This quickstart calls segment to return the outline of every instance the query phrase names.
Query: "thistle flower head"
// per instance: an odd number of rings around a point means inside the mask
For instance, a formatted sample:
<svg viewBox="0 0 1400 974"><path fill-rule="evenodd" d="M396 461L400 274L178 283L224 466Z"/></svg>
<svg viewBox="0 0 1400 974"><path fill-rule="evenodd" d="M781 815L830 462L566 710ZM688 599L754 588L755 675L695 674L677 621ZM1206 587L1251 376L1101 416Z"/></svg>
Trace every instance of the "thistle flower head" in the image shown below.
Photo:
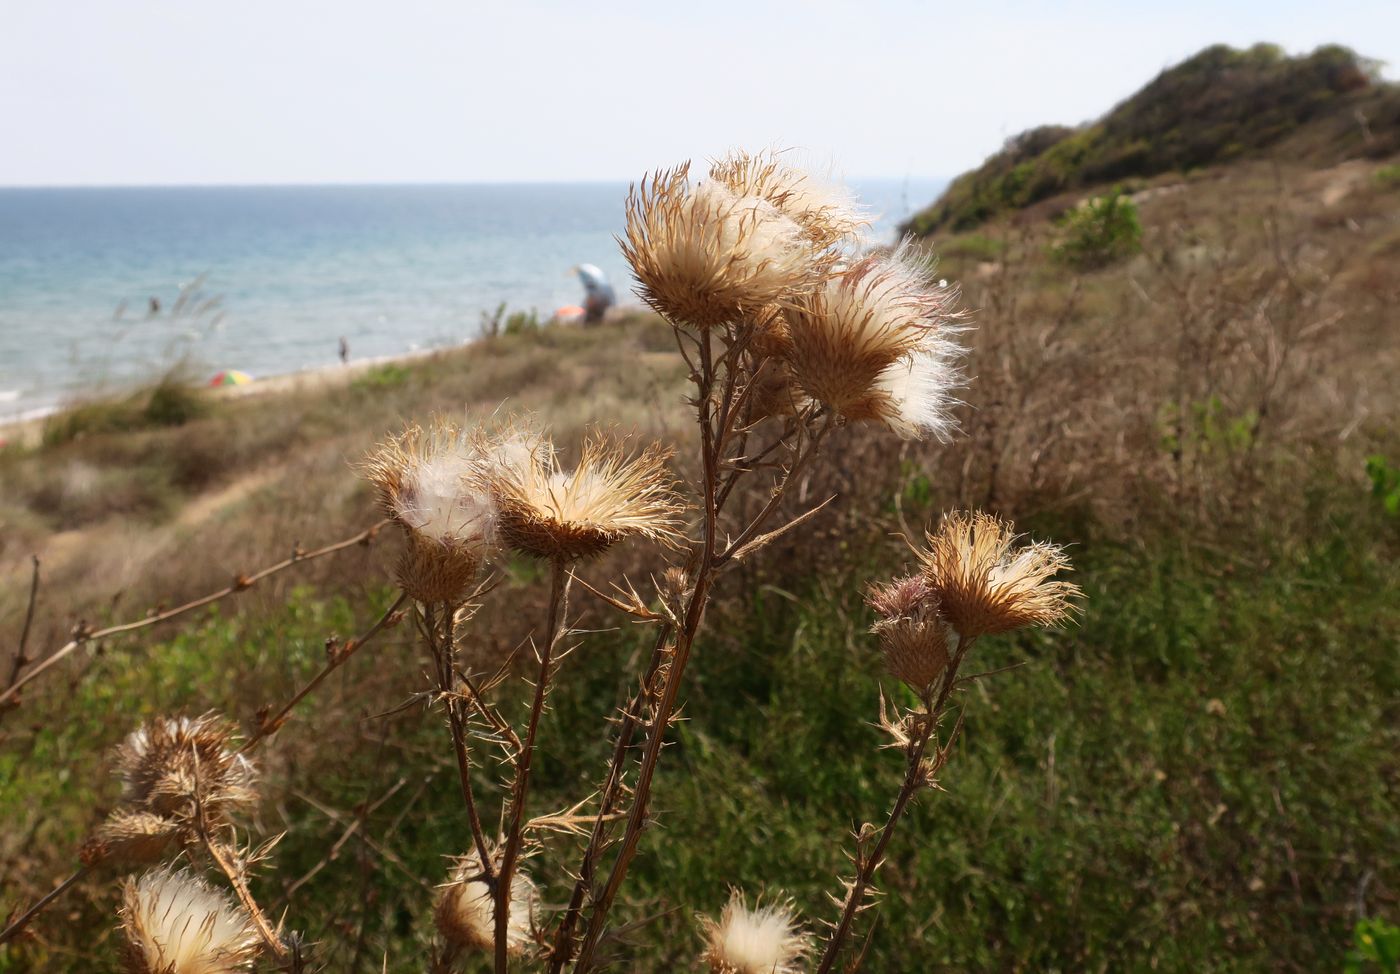
<svg viewBox="0 0 1400 974"><path fill-rule="evenodd" d="M784 311L791 346L788 355L796 381L806 393L848 420L883 422L905 435L945 428L944 412L955 374L949 363L955 348L939 333L953 318L951 291L934 286L906 246L891 253L863 258Z"/></svg>
<svg viewBox="0 0 1400 974"><path fill-rule="evenodd" d="M798 224L816 247L825 248L858 235L871 221L855 202L854 195L844 187L823 181L800 169L787 165L774 153L751 154L743 151L735 151L711 165L710 176L739 196L763 198Z"/></svg>
<svg viewBox="0 0 1400 974"><path fill-rule="evenodd" d="M250 761L233 747L231 725L211 713L195 718L161 718L150 721L127 736L115 751L118 769L124 783L124 810L184 821L192 815L197 802L207 822L223 822L231 812L255 801L255 771Z"/></svg>
<svg viewBox="0 0 1400 974"><path fill-rule="evenodd" d="M628 194L625 238L619 242L640 286L640 296L659 313L677 323L705 329L733 322L768 305L786 301L791 294L812 289L824 274L827 262L820 258L802 227L765 197L737 193L719 179L691 185L688 165L655 174Z"/></svg>
<svg viewBox="0 0 1400 974"><path fill-rule="evenodd" d="M495 903L485 879L480 855L474 850L467 855L455 860L448 883L442 889L435 915L435 922L442 936L456 947L492 952L495 944ZM538 916L538 896L534 884L518 867L511 880L510 913L507 929L507 946L510 954L519 955L533 942ZM499 868L499 853L491 850L494 865Z"/></svg>
<svg viewBox="0 0 1400 974"><path fill-rule="evenodd" d="M937 532L927 535L928 550L917 550L923 575L938 603L940 613L962 638L1002 633L1029 626L1050 626L1065 620L1072 612L1080 590L1071 583L1052 579L1058 572L1069 569L1069 562L1060 547L1040 542L1014 548L1016 536L1011 525L984 513L953 512L944 516Z"/></svg>
<svg viewBox="0 0 1400 974"><path fill-rule="evenodd" d="M654 444L633 457L628 455L625 442L595 433L585 437L579 462L572 471L564 471L551 444L539 435L516 433L514 437L525 437L525 447L515 450L515 460L502 459L484 474L498 505L502 537L520 551L543 558L571 561L601 553L622 539L634 536L669 542L677 537L677 526L683 505L673 490L665 465L670 453Z"/></svg>
<svg viewBox="0 0 1400 974"><path fill-rule="evenodd" d="M879 616L871 631L878 635L887 670L917 693L924 694L933 686L949 663L949 625L939 616L937 600L926 580L918 574L895 579L885 584L872 586L867 595L867 601Z"/></svg>
<svg viewBox="0 0 1400 974"><path fill-rule="evenodd" d="M497 513L489 493L476 488L480 468L487 460L476 449L475 440L453 423L438 420L427 431L415 426L383 443L363 464L368 478L375 486L385 513L404 527L408 542L397 569L397 578L407 593L422 602L450 602L460 599L475 579L495 538Z"/></svg>
<svg viewBox="0 0 1400 974"><path fill-rule="evenodd" d="M810 950L809 940L797 926L795 911L790 901L785 900L764 904L758 903L750 910L739 890L734 890L718 921L705 917L700 918L706 942L702 960L713 974L797 974L800 962Z"/></svg>
<svg viewBox="0 0 1400 974"><path fill-rule="evenodd" d="M129 966L139 974L233 974L250 968L260 949L259 937L249 914L220 892L184 869L161 868L124 883L120 922L126 935Z"/></svg>

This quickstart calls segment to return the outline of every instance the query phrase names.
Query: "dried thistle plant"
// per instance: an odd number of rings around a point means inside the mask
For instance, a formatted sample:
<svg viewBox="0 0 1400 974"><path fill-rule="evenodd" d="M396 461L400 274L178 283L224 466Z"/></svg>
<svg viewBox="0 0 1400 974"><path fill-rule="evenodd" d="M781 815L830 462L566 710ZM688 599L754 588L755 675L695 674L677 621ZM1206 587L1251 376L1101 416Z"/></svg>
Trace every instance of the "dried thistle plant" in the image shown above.
<svg viewBox="0 0 1400 974"><path fill-rule="evenodd" d="M117 768L124 785L121 803L97 828L79 855L86 867L106 863L137 865L153 863L192 840L201 822L214 829L228 824L230 816L254 803L256 774L251 761L234 747L232 726L214 714L197 717L158 718L131 732L115 750Z"/></svg>
<svg viewBox="0 0 1400 974"><path fill-rule="evenodd" d="M811 947L810 940L797 924L796 912L790 899L778 900L765 904L760 901L750 908L739 890L733 890L718 920L703 916L699 918L705 942L701 960L712 974L797 974Z"/></svg>
<svg viewBox="0 0 1400 974"><path fill-rule="evenodd" d="M921 571L870 587L866 600L879 616L872 630L879 637L888 668L918 694L920 707L888 711L882 696L880 723L906 761L905 778L879 835L859 836L854 878L843 882L842 912L825 946L816 974L831 974L858 914L868 906L873 880L904 811L917 792L934 787L964 722L961 711L951 731L941 738L938 731L953 692L967 681L959 681L959 668L979 638L1030 626L1053 626L1071 617L1079 591L1076 585L1051 577L1071 567L1061 548L1039 543L1015 548L1016 535L1010 524L979 512L953 512L944 516L936 532L927 533L928 548L915 550Z"/></svg>
<svg viewBox="0 0 1400 974"><path fill-rule="evenodd" d="M261 942L250 915L226 896L187 870L164 867L125 882L122 889L121 925L127 941L127 965L134 974L231 974L250 969L260 952Z"/></svg>

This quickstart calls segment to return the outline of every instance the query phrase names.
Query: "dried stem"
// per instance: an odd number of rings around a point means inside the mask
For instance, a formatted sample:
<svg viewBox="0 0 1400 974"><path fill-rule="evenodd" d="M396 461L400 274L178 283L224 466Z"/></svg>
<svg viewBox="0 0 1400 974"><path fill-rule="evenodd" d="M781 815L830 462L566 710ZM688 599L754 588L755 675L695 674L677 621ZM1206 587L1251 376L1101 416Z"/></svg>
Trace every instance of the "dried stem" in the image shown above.
<svg viewBox="0 0 1400 974"><path fill-rule="evenodd" d="M494 882L494 869L489 855L487 842L471 780L471 761L467 735L466 718L462 711L462 698L456 691L456 607L448 604L424 606L424 626L438 669L439 690L447 712L453 743L460 789L475 847L488 883Z"/></svg>
<svg viewBox="0 0 1400 974"><path fill-rule="evenodd" d="M961 719L943 747L939 749L933 769L924 766L925 755L952 691L957 683L957 670L974 640L959 640L958 648L944 674L938 695L925 698L925 709L919 735L908 747L906 773L898 795L875 844L868 854L857 851L857 872L849 887L840 918L824 949L816 974L830 974L849 935L854 919L861 910L875 873L882 863L897 825L915 794L928 785L931 772L936 772L947 758L948 750L961 727ZM848 974L854 974L863 958L863 951L853 967L848 968Z"/></svg>
<svg viewBox="0 0 1400 974"><path fill-rule="evenodd" d="M508 938L511 886L523 840L526 803L531 776L536 737L551 678L551 666L555 649L564 629L569 573L564 559L554 559L551 568L551 590L545 642L540 652L535 691L524 741L517 755L510 805L511 815L495 889L495 972L505 974L509 969Z"/></svg>
<svg viewBox="0 0 1400 974"><path fill-rule="evenodd" d="M722 372L716 368L712 335L708 330L696 339L697 353L692 378L701 436L703 515L701 549L690 595L678 629L660 695L652 710L645 747L640 761L634 795L616 859L602 889L596 895L573 970L578 974L592 969L609 912L622 885L646 827L650 796L666 733L674 715L685 670L707 606L713 582L724 565L756 535L778 509L785 494L830 427L829 421L793 447L793 459L762 509L737 536L721 548L718 538L720 514L740 469L733 469L722 485L721 473L728 460L728 448L740 411L737 407L739 359L745 345L740 336L733 335L721 358ZM569 948L562 936L556 940L552 969L562 969L561 955ZM615 763L626 758L620 747L615 754ZM597 852L591 843L587 855Z"/></svg>
<svg viewBox="0 0 1400 974"><path fill-rule="evenodd" d="M380 631L396 624L402 616L400 611L409 597L402 594L363 635L333 648L324 667L271 717L264 717L260 720L258 729L239 750L246 753L263 740L275 734L286 722L292 710L318 687L329 675L345 663Z"/></svg>
<svg viewBox="0 0 1400 974"><path fill-rule="evenodd" d="M32 555L32 576L25 617L18 646L14 655L10 674L6 684L7 690L15 686L21 671L30 661L27 655L27 646L36 606L40 579L40 560L37 555Z"/></svg>
<svg viewBox="0 0 1400 974"><path fill-rule="evenodd" d="M259 934L267 947L281 963L288 960L289 952L249 889L241 866L235 854L225 848L208 834L201 820L200 836L207 851L214 863L229 881L237 898L250 915Z"/></svg>
<svg viewBox="0 0 1400 974"><path fill-rule="evenodd" d="M84 865L79 868L10 923L0 934L0 944L7 943L27 927L29 923L51 903L88 874L91 870L90 866Z"/></svg>
<svg viewBox="0 0 1400 974"><path fill-rule="evenodd" d="M0 717L4 714L3 705L12 701L24 687L87 642L149 627L219 601L229 596L246 590L261 580L291 567L359 545L368 545L387 521L381 522L349 538L309 552L297 550L288 558L251 574L239 574L229 586L174 608L150 615L143 619L92 631L82 624L76 631L73 639L50 654L20 679L13 682L0 696Z"/></svg>

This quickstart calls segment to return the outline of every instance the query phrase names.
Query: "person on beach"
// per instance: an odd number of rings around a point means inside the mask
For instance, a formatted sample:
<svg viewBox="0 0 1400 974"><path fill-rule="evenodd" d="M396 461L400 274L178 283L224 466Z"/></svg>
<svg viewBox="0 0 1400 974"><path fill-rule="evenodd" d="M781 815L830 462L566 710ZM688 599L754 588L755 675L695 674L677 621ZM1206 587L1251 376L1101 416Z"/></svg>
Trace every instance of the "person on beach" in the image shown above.
<svg viewBox="0 0 1400 974"><path fill-rule="evenodd" d="M584 314L584 324L589 325L601 322L605 314L616 302L616 296L613 288L603 271L595 265L584 263L574 268L585 289Z"/></svg>
<svg viewBox="0 0 1400 974"><path fill-rule="evenodd" d="M341 336L339 340L339 357L342 365L348 364L348 358L349 348L346 336Z"/></svg>

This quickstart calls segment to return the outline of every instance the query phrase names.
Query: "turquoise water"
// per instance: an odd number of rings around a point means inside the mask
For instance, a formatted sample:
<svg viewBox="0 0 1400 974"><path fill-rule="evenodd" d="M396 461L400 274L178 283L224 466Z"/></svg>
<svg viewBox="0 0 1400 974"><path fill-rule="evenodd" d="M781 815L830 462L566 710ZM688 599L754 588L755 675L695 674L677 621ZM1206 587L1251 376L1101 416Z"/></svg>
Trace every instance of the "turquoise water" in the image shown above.
<svg viewBox="0 0 1400 974"><path fill-rule="evenodd" d="M467 341L478 333L482 314L502 303L547 314L559 306L582 303L582 289L569 270L577 263L596 263L611 277L624 303L631 300L631 282L612 236L621 229L625 184L0 189L0 418L10 418L144 378L182 358L202 372L234 367L259 377L334 363L343 336L354 359ZM939 183L857 182L863 200L880 216L876 234L889 240L898 222L938 194ZM182 288L192 295L177 311Z"/></svg>

